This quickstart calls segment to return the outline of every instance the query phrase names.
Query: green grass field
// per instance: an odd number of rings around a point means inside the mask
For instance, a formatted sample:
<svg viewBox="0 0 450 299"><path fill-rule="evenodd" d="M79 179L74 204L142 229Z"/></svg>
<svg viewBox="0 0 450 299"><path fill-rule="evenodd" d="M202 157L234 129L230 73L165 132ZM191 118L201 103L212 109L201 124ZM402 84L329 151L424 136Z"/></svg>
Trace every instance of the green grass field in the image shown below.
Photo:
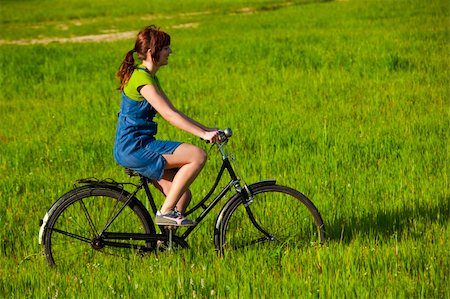
<svg viewBox="0 0 450 299"><path fill-rule="evenodd" d="M300 1L251 0L201 1L124 1L0 0L0 85L0 298L309 298L450 298L449 158L450 38L450 3L446 0L396 0ZM223 258L217 257L212 239L215 217L213 212L188 240L190 249L126 260L111 257L102 264L56 269L49 269L38 241L39 221L53 202L72 188L76 179L88 177L129 180L113 159L112 150L120 99L115 73L125 53L134 46L134 37L118 33L136 32L147 24L156 24L172 35L172 52L169 65L157 73L163 87L177 108L206 125L233 128L234 134L230 145L246 183L270 178L304 192L318 207L326 224L327 240L324 246L262 250L231 251ZM207 190L221 160L213 149L207 166L192 187L194 200ZM159 118L159 138L193 143L208 149L200 140L169 125ZM78 37L93 36L88 40Z"/></svg>

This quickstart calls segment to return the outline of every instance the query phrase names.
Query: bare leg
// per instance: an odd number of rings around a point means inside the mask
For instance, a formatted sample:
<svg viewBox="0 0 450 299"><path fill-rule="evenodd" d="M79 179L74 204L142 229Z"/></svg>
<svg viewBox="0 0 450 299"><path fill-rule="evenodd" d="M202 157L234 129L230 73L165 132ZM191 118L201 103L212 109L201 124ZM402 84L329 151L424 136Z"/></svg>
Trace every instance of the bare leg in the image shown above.
<svg viewBox="0 0 450 299"><path fill-rule="evenodd" d="M163 176L161 180L157 181L153 181L153 185L159 190L163 193L164 197L168 194L172 186L172 182L175 175L178 170L179 169L169 169L165 171ZM182 195L179 200L176 206L177 210L183 214L186 210L192 198L192 194L190 190L188 188Z"/></svg>
<svg viewBox="0 0 450 299"><path fill-rule="evenodd" d="M187 192L188 188L200 172L206 162L207 156L206 152L202 149L190 144L182 144L171 154L162 156L166 159L166 170L174 169L178 169L173 177L171 185L166 195L166 199L163 204L160 211L163 214L169 213L176 206L183 195ZM183 211L186 207L183 202L180 210Z"/></svg>

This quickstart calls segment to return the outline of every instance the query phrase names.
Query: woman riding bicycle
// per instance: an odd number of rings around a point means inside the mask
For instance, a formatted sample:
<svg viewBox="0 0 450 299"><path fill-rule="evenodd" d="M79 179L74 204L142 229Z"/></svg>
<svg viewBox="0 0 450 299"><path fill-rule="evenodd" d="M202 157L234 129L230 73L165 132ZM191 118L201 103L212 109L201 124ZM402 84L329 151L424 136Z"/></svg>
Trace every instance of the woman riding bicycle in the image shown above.
<svg viewBox="0 0 450 299"><path fill-rule="evenodd" d="M154 185L167 197L156 216L156 225L191 226L196 223L182 216L192 197L189 187L203 168L207 158L206 152L202 149L190 144L173 141L166 141L154 139L157 132L157 124L153 119L157 112L167 121L174 126L210 142L218 141L219 133L217 129L207 127L190 118L175 108L161 87L156 74L160 67L168 64L168 59L171 52L169 35L152 25L145 28L138 33L134 48L127 52L117 74L120 81L119 89L122 97L114 148L114 157L119 164L136 171L153 180ZM136 65L133 54L136 53L141 63Z"/></svg>

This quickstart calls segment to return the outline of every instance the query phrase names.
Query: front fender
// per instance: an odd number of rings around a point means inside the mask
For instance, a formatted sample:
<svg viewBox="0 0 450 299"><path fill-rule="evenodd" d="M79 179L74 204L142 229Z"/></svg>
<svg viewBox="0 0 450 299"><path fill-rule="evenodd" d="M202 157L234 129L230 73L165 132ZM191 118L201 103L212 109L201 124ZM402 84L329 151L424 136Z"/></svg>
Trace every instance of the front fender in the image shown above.
<svg viewBox="0 0 450 299"><path fill-rule="evenodd" d="M235 201L240 200L239 198L239 194L237 193L230 198L222 208L216 220L215 228L214 230L214 234L215 238L219 235L222 222L224 214L228 209ZM254 183L248 186L248 189L252 192L257 189L261 187L266 186L274 185L276 184L276 180L265 180Z"/></svg>

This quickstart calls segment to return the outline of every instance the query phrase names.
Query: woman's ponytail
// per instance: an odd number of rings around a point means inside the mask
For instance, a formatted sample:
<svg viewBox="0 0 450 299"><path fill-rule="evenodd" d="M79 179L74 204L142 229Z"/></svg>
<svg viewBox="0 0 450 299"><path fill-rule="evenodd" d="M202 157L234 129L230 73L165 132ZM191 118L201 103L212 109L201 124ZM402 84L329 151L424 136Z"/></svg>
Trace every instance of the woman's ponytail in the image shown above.
<svg viewBox="0 0 450 299"><path fill-rule="evenodd" d="M120 85L117 89L123 91L124 87L130 78L133 72L136 67L135 62L133 55L135 51L135 49L131 49L133 50L128 51L124 59L121 64L117 73L117 77L118 77L120 81Z"/></svg>

